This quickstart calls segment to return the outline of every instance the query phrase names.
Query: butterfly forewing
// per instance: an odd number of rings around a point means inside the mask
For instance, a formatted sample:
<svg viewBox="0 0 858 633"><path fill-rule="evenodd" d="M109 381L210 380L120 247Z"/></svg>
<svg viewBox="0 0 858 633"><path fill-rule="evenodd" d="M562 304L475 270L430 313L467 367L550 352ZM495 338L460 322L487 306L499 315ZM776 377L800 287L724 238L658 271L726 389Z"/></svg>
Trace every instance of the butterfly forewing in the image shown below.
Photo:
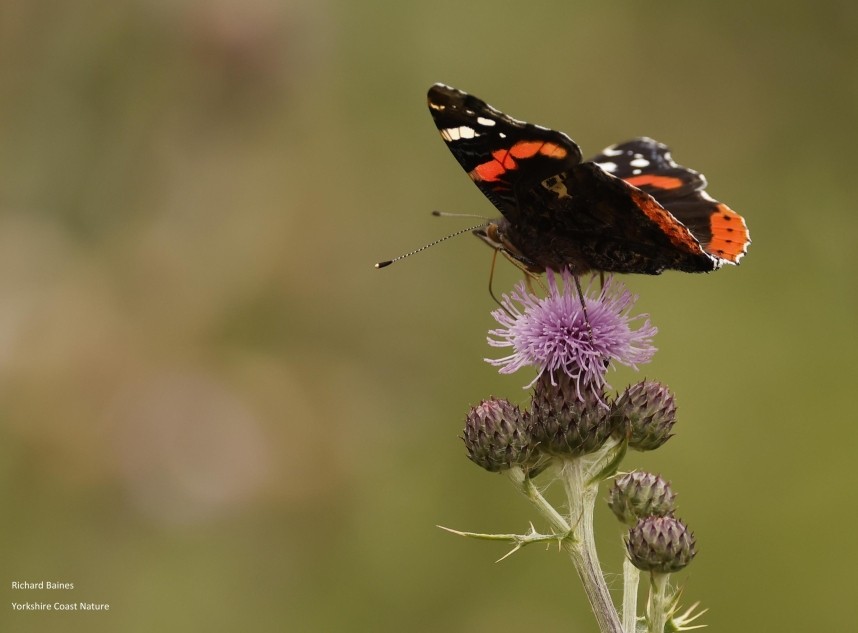
<svg viewBox="0 0 858 633"><path fill-rule="evenodd" d="M581 162L580 148L566 135L543 127L516 120L495 109L476 97L442 84L436 84L429 89L428 104L435 123L443 139L455 157L474 182L506 218L513 222L520 220L519 199L522 193L553 174L562 172Z"/></svg>

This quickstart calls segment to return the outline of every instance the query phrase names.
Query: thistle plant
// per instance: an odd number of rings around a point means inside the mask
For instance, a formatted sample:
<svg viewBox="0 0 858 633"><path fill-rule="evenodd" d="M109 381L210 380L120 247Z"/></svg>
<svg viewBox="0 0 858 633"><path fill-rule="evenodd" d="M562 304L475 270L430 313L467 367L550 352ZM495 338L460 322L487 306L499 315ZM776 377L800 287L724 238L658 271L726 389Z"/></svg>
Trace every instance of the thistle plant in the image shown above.
<svg viewBox="0 0 858 633"><path fill-rule="evenodd" d="M657 331L646 315L631 315L637 297L611 277L598 290L592 285L580 294L575 279L568 271L548 272L544 298L536 295L522 282L501 299L501 307L492 313L499 326L489 332L488 345L509 350L501 359L485 359L506 374L532 367L537 375L525 388L531 390L529 403L523 407L501 398L487 398L467 413L463 438L470 460L487 471L505 474L550 526L544 534L531 527L524 534L482 534L445 529L467 537L505 542L512 546L504 558L532 543L554 542L571 558L602 633L661 633L695 629L696 605L680 614L680 590L670 585L671 574L687 566L697 553L694 535L676 515L676 496L668 482L655 474L635 472L621 474L618 469L629 448L641 451L655 450L669 440L677 417L673 394L657 381L643 380L614 395L607 380L608 370L618 363L635 368L650 361L656 350L651 342ZM607 504L625 527L624 599L619 610L612 601L597 554L593 515L601 484L613 479ZM637 596L641 571L649 576L649 597L643 614L638 613ZM565 491L563 506L554 507L541 492L553 484Z"/></svg>

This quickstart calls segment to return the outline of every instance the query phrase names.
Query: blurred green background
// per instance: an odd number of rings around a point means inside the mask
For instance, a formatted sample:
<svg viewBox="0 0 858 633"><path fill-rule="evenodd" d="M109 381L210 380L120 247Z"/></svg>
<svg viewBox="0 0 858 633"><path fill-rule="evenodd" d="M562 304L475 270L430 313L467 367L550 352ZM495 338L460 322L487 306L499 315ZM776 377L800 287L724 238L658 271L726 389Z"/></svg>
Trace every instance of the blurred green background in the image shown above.
<svg viewBox="0 0 858 633"><path fill-rule="evenodd" d="M680 514L698 534L699 556L683 577L687 601L703 600L711 630L842 630L854 603L855 407L858 103L858 3L843 1L806 2L377 2L241 0L7 0L0 4L0 468L2 579L6 601L109 602L109 614L16 613L0 606L0 631L596 631L570 563L555 552L531 548L497 565L503 547L451 537L435 524L476 531L523 532L535 514L501 477L486 474L468 462L458 436L467 407L492 393L524 401L530 376L501 377L484 362L492 302L486 291L491 252L467 235L381 272L371 265L466 225L468 221L432 219L431 209L491 214L493 210L444 148L425 106L425 90L438 80L472 92L512 115L569 132L589 155L614 142L645 133L671 145L677 160L707 174L710 192L746 216L754 242L742 266L712 274L625 278L660 329L657 357L644 373L669 383L681 404L677 436L657 453L631 456L623 466L660 471L680 493ZM619 597L620 529L604 508L597 517L602 557ZM74 582L72 593L11 591L18 580ZM507 290L520 274L502 263L494 287ZM622 370L609 378L619 388L636 377Z"/></svg>

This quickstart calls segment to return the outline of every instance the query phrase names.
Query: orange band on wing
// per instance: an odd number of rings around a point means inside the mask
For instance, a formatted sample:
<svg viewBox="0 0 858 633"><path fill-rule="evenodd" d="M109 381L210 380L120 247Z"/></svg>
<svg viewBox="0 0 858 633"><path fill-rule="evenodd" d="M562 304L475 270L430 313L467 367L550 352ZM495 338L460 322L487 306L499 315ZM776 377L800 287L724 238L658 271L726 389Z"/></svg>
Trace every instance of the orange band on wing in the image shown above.
<svg viewBox="0 0 858 633"><path fill-rule="evenodd" d="M518 165L516 159L527 159L539 154L559 160L564 158L568 155L567 149L555 143L539 141L520 141L509 148L496 150L491 154L494 160L478 165L469 174L472 180L493 182L500 180L504 173L510 170L517 169Z"/></svg>
<svg viewBox="0 0 858 633"><path fill-rule="evenodd" d="M687 253L700 253L702 247L697 240L685 226L679 222L654 199L643 191L632 189L630 192L638 208L652 221L656 224L659 228L670 240L675 247Z"/></svg>
<svg viewBox="0 0 858 633"><path fill-rule="evenodd" d="M486 181L491 182L500 180L503 175L507 170L500 162L493 160L479 165L472 170L469 175L473 181Z"/></svg>
<svg viewBox="0 0 858 633"><path fill-rule="evenodd" d="M540 149L539 154L557 159L564 159L568 154L567 149L560 145L550 142L546 142Z"/></svg>
<svg viewBox="0 0 858 633"><path fill-rule="evenodd" d="M509 148L508 153L515 158L520 159L529 158L540 152L545 143L541 141L520 141ZM496 156L497 152L494 153Z"/></svg>
<svg viewBox="0 0 858 633"><path fill-rule="evenodd" d="M529 158L537 154L557 159L561 159L565 158L568 152L565 148L555 143L544 141L521 141L513 145L509 150L509 154L518 159Z"/></svg>
<svg viewBox="0 0 858 633"><path fill-rule="evenodd" d="M673 177L648 174L643 174L623 179L628 183L637 187L648 185L661 189L669 190L681 187L683 183L681 179Z"/></svg>
<svg viewBox="0 0 858 633"><path fill-rule="evenodd" d="M743 218L724 204L720 202L710 219L710 226L712 237L709 243L705 246L705 250L715 256L733 263L737 263L745 253L750 242L749 234Z"/></svg>

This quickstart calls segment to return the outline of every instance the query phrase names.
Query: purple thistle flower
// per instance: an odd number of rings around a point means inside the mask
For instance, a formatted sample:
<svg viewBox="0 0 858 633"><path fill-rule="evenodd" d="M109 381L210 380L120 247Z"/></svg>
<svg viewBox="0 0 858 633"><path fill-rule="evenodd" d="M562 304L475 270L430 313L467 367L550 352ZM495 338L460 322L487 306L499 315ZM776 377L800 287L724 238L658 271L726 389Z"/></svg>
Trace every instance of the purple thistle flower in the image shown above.
<svg viewBox="0 0 858 633"><path fill-rule="evenodd" d="M649 362L656 350L651 341L657 330L645 315L629 316L637 297L620 283L609 277L599 294L591 297L590 288L584 293L590 329L584 313L572 274L565 270L561 273L563 284L561 289L554 271L547 270L548 296L540 298L528 292L524 282L520 282L510 294L502 297L502 309L493 310L492 315L501 327L489 331L488 344L494 347L513 347L513 353L500 359L485 359L491 364L500 367L501 374L510 374L526 366L534 366L539 372L527 389L544 373L549 371L554 385L554 374L560 370L576 382L579 397L582 383L600 394L607 385L605 377L609 360L635 368L640 364ZM635 331L631 327L639 320L644 322Z"/></svg>

